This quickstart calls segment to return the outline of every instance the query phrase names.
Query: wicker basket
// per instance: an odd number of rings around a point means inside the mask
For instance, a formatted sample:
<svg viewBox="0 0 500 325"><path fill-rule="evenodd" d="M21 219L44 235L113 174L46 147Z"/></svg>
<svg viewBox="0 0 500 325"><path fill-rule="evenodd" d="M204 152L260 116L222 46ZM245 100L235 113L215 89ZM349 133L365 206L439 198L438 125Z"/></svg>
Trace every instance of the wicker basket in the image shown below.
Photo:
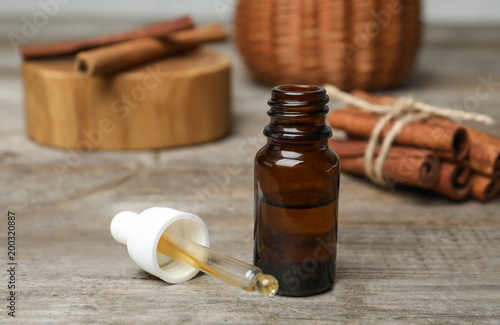
<svg viewBox="0 0 500 325"><path fill-rule="evenodd" d="M345 90L357 88L368 90L378 90L396 87L405 81L412 69L420 41L421 22L420 17L420 2L416 0L239 0L236 15L236 35L238 48L244 60L254 76L261 81L270 86L289 83L323 84L330 83Z"/></svg>

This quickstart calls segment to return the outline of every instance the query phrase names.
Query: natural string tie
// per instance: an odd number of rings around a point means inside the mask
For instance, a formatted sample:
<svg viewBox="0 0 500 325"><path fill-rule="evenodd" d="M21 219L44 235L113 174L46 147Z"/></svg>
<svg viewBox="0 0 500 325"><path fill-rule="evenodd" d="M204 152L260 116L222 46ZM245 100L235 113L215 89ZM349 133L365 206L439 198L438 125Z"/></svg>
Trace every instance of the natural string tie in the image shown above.
<svg viewBox="0 0 500 325"><path fill-rule="evenodd" d="M425 103L416 101L413 97L409 96L399 98L393 105L379 105L370 103L362 99L342 91L336 87L331 85L325 85L324 87L330 97L340 100L346 103L367 111L374 112L382 115L372 131L365 153L365 161L364 166L367 177L374 182L384 187L390 187L387 181L383 176L383 167L394 141L405 125L414 122L436 116L451 119L467 120L486 124L490 125L496 123L494 119L487 115L450 109L429 105ZM379 154L376 160L375 153L377 148L380 144L379 140L382 133L385 128L393 119L395 122L386 134L382 142Z"/></svg>

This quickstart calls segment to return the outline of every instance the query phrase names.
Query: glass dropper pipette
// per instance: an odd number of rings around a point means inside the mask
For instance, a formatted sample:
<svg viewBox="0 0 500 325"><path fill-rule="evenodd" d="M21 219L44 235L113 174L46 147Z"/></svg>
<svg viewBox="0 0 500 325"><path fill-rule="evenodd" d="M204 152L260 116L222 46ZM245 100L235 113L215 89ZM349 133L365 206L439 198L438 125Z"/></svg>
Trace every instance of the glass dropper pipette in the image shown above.
<svg viewBox="0 0 500 325"><path fill-rule="evenodd" d="M120 243L126 245L130 257L141 268L167 282L175 284L187 281L195 276L198 270L211 275L247 291L257 291L265 296L274 296L278 290L278 282L273 276L263 273L261 269L231 257L217 253L209 248L209 237L208 230L204 222L198 216L169 208L159 207L146 209L140 214L129 211L123 211L114 216L110 226L111 233L114 239ZM173 259L168 261L165 257Z"/></svg>
<svg viewBox="0 0 500 325"><path fill-rule="evenodd" d="M157 252L176 260L187 264L207 274L211 275L231 284L247 291L256 291L265 296L274 296L278 290L278 282L272 275L264 274L261 269L231 257L217 253L205 246L179 236L169 233L164 233L160 238L158 243Z"/></svg>

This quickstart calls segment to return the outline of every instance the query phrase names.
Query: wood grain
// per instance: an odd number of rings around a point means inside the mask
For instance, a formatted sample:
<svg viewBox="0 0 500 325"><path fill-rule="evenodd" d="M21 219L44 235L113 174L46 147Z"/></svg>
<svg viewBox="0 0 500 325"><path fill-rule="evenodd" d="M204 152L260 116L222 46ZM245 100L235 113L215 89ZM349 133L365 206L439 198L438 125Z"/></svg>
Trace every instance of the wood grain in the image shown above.
<svg viewBox="0 0 500 325"><path fill-rule="evenodd" d="M253 241L253 157L263 143L262 129L270 120L266 114L270 88L254 85L231 45L217 46L234 58L234 122L231 136L206 144L167 150L123 152L95 152L84 155L58 177L53 166L75 156L71 150L58 150L36 144L25 136L19 64L9 44L0 42L0 203L3 215L10 209L18 214L19 288L19 314L16 322L6 317L5 308L0 316L2 324L253 324L499 324L500 278L500 202L484 204L474 201L455 203L438 195L404 188L391 192L384 191L359 178L341 174L337 279L334 290L322 295L300 299L281 297L269 299L239 290L208 276L201 275L182 285L169 285L141 271L129 258L125 247L115 242L108 231L113 214L123 210L141 211L152 206L166 206L198 214L207 222L214 250L251 262ZM451 107L475 92L478 74L487 77L500 63L499 27L467 27L453 28L428 27L416 73L408 87L394 92L397 96L413 94L423 101ZM500 94L498 90L481 102L479 110L500 120ZM54 33L41 33L56 39L76 22L53 19L48 26ZM103 31L125 21L92 22L92 30ZM0 247L6 251L6 221L0 220ZM486 130L500 136L498 126ZM7 254L1 253L0 263L5 266ZM89 25L85 19L75 26ZM11 24L23 22L17 16ZM0 285L6 285L4 272ZM500 81L495 73L492 80Z"/></svg>
<svg viewBox="0 0 500 325"><path fill-rule="evenodd" d="M151 63L141 67L109 77L97 76L90 78L76 74L73 70L74 61L26 61L23 66L27 128L29 136L37 142L56 147L89 150L114 149L146 149L178 146L204 142L219 138L228 133L230 126L230 60L226 55L207 50L197 50Z"/></svg>

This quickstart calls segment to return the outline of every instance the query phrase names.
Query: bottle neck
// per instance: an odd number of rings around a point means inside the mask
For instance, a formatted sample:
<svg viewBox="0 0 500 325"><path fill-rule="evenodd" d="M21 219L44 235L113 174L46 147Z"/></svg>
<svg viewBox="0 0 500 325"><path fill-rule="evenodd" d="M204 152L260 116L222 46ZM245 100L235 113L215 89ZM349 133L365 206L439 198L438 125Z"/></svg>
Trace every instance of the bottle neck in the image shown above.
<svg viewBox="0 0 500 325"><path fill-rule="evenodd" d="M331 130L325 123L325 117L328 112L328 108L327 104L329 99L324 88L316 86L290 85L284 85L273 88L272 97L268 102L271 109L267 112L271 119L270 123L264 128L264 135L268 137L268 143L272 145L293 145L322 147L327 145L327 139L331 137Z"/></svg>
<svg viewBox="0 0 500 325"><path fill-rule="evenodd" d="M315 140L311 141L304 141L300 140L300 141L295 140L279 139L267 138L267 145L280 150L286 150L291 148L295 149L304 150L325 150L329 148L328 143L328 139Z"/></svg>

